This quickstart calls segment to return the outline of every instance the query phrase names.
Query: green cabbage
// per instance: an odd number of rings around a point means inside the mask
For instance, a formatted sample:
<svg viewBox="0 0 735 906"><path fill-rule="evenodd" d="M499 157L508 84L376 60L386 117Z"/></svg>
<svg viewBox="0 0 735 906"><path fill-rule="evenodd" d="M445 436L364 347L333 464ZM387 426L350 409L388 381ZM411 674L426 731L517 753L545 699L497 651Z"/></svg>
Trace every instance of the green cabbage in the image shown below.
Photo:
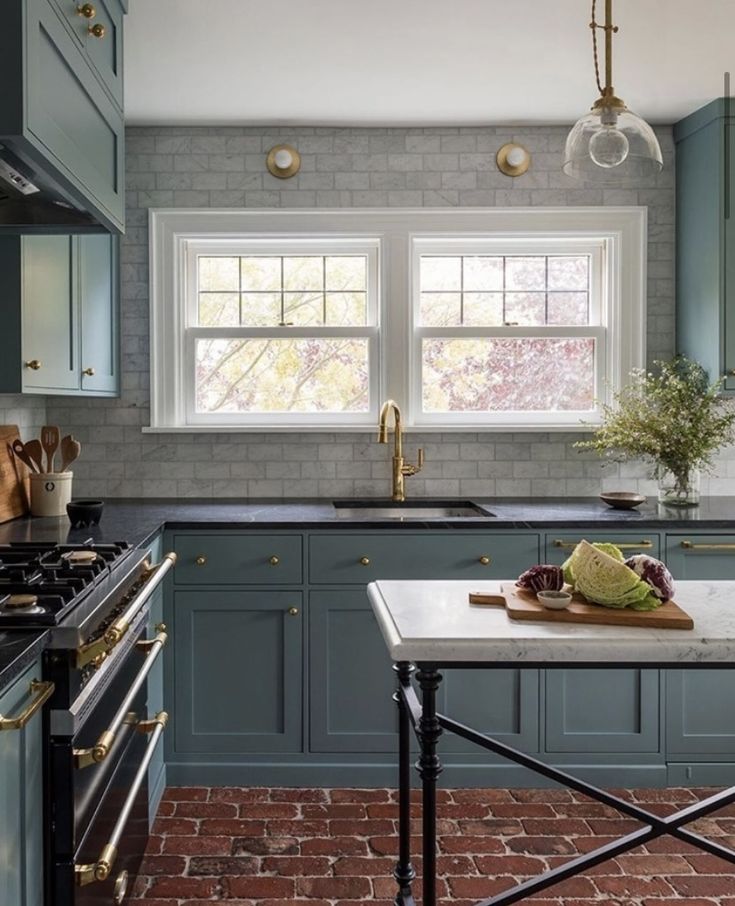
<svg viewBox="0 0 735 906"><path fill-rule="evenodd" d="M654 593L650 585L624 563L622 553L613 545L593 545L583 540L576 548L567 562L574 577L574 588L591 602L618 609L629 607L634 610L647 611L656 609L662 602ZM614 553L608 549L614 548Z"/></svg>
<svg viewBox="0 0 735 906"><path fill-rule="evenodd" d="M581 541L575 548L570 556L565 562L562 567L565 582L570 585L575 586L575 558L578 551L583 550L582 545L586 545L593 548L604 552L620 562L624 562L625 558L621 550L615 544L602 542L590 544L585 541Z"/></svg>

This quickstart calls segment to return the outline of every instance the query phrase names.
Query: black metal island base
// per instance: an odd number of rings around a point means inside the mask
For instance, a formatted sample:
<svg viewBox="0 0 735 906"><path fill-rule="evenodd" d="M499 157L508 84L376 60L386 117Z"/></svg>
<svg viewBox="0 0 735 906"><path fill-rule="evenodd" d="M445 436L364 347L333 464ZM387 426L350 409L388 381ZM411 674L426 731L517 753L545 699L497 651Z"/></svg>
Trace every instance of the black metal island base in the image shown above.
<svg viewBox="0 0 735 906"><path fill-rule="evenodd" d="M392 658L397 678L396 700L399 717L399 857L394 873L397 885L396 906L414 906L412 884L417 876L411 861L411 734L415 734L419 747L418 770L422 788L423 906L437 906L436 864L436 786L442 767L438 752L441 735L447 731L568 788L584 794L641 822L642 828L481 902L476 906L504 906L521 900L660 836L671 835L735 865L735 851L687 830L686 825L735 801L735 786L663 818L496 740L437 711L436 705L442 669L498 669L522 666L550 669L655 667L685 669L732 667L735 663L735 582L682 582L677 585L677 601L694 619L694 630L664 630L652 628L517 622L510 621L503 609L470 607L469 591L478 591L478 582L448 581L378 581L367 587L371 603ZM500 583L483 583L482 591L498 591Z"/></svg>

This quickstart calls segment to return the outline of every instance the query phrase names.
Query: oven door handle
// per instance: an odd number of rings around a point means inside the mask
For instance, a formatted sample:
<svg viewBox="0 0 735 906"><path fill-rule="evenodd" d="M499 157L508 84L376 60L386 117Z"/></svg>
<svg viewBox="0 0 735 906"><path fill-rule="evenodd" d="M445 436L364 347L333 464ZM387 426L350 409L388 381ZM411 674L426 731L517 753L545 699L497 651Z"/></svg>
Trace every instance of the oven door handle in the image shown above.
<svg viewBox="0 0 735 906"><path fill-rule="evenodd" d="M125 636L137 614L142 609L171 568L175 565L177 557L174 551L166 554L158 565L147 567L140 581L134 590L133 597L123 613L106 629L102 637L78 647L76 651L76 667L80 668L99 658L105 658Z"/></svg>
<svg viewBox="0 0 735 906"><path fill-rule="evenodd" d="M74 864L75 878L78 886L85 886L96 881L104 881L109 877L117 856L119 843L141 787L146 776L149 765L153 757L156 747L168 721L168 714L161 710L150 723L155 726L137 771L129 792L108 840L96 862L85 864Z"/></svg>
<svg viewBox="0 0 735 906"><path fill-rule="evenodd" d="M75 748L73 752L76 768L83 768L104 761L111 751L120 727L130 721L129 715L131 706L135 698L167 641L167 634L162 623L155 638L137 643L140 648L147 651L144 662L119 707L109 726L100 736L93 746L86 748Z"/></svg>

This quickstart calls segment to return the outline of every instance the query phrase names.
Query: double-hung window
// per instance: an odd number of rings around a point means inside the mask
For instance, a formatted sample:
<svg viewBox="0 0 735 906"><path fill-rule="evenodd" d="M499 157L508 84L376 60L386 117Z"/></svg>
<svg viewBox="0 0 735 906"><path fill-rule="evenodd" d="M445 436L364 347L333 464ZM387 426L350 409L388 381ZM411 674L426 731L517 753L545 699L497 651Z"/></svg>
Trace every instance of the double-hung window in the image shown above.
<svg viewBox="0 0 735 906"><path fill-rule="evenodd" d="M374 430L381 401L391 396L401 406L405 426L427 430L579 430L600 419L600 402L609 402L632 369L645 364L646 217L644 208L589 207L438 210L167 210L151 212L151 431L325 430Z"/></svg>

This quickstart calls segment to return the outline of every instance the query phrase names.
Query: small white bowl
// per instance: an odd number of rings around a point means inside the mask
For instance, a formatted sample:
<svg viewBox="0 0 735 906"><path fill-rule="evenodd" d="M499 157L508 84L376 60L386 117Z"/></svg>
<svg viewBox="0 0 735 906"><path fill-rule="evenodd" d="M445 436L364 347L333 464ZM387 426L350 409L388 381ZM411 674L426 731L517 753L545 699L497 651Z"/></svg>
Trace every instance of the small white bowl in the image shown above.
<svg viewBox="0 0 735 906"><path fill-rule="evenodd" d="M572 595L566 591L545 590L537 593L537 599L542 606L548 609L559 610L567 608L572 600Z"/></svg>

